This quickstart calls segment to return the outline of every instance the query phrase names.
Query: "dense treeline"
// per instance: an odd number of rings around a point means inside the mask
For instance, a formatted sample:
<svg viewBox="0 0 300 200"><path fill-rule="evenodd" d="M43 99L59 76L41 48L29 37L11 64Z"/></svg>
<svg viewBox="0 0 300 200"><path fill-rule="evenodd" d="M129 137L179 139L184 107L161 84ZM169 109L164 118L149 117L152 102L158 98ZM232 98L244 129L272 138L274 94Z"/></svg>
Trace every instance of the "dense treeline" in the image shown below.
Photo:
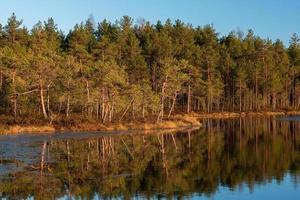
<svg viewBox="0 0 300 200"><path fill-rule="evenodd" d="M221 38L211 25L196 28L177 20L173 22L167 20L164 24L159 21L155 24L143 21L134 26L132 18L126 16L116 23L112 23L105 20L97 24L90 18L84 23L77 24L66 36L60 31L52 18L43 23L39 22L30 30L22 26L22 20L18 20L14 14L8 20L6 25L0 25L0 110L2 114L18 117L33 116L43 116L46 120L58 115L69 117L74 114L87 118L92 118L108 122L126 119L139 119L149 117L155 117L158 121L176 112L202 111L207 112L224 110L233 111L250 111L292 109L299 109L300 103L300 86L299 82L300 50L299 39L296 34L292 36L288 49L280 40L273 41L256 36L250 29L247 34L233 32Z"/></svg>

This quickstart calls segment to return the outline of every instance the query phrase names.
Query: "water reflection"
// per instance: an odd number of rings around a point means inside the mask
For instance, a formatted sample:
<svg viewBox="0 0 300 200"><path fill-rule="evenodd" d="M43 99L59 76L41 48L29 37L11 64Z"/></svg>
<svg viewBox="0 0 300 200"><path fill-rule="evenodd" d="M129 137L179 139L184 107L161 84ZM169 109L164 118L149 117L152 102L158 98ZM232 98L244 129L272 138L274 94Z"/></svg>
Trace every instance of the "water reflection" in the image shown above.
<svg viewBox="0 0 300 200"><path fill-rule="evenodd" d="M179 198L204 197L214 196L222 187L238 193L246 189L255 194L258 185L264 185L271 187L271 183L284 184L288 176L293 185L289 186L297 188L300 180L300 134L300 123L295 121L279 120L272 118L253 118L252 117L230 120L213 120L205 121L205 126L201 130L174 133L137 135L128 134L95 136L82 139L71 139L43 138L32 140L28 136L28 141L34 142L20 143L16 150L18 156L13 159L3 159L7 153L5 148L1 147L0 154L3 158L0 165L0 170L10 166L8 171L2 175L0 186L1 196L15 199L33 197L40 199L51 199L77 197L90 199L107 198L122 198L129 199L134 197L153 198ZM28 157L28 148L34 158L22 158L20 151ZM295 189L293 198L300 194ZM1 138L0 143L5 143L6 139ZM7 151L11 151L8 144Z"/></svg>

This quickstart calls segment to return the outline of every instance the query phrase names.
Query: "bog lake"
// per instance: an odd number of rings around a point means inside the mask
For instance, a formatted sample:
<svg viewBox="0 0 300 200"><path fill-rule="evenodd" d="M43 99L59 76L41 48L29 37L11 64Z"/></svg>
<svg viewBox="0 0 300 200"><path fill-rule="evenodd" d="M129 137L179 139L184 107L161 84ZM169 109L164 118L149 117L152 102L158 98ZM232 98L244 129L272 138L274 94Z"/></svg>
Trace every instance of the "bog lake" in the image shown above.
<svg viewBox="0 0 300 200"><path fill-rule="evenodd" d="M218 120L203 120L203 125L200 129L169 132L165 133L160 131L145 134L141 131L129 132L92 132L72 133L4 135L0 136L0 196L4 199L217 199L300 199L300 116L278 116L276 117L252 117Z"/></svg>

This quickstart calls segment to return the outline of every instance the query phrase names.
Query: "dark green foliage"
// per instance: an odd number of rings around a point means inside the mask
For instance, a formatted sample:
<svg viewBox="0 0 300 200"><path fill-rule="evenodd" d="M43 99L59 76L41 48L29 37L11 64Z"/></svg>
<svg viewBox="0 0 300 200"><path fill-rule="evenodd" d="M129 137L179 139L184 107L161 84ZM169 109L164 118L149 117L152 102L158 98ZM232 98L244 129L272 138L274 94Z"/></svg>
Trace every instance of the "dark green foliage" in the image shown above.
<svg viewBox="0 0 300 200"><path fill-rule="evenodd" d="M139 24L133 24L133 18L125 16L119 21L112 23L105 20L96 24L92 16L85 22L78 24L65 36L60 32L52 17L43 23L37 23L30 32L22 25L22 20L18 20L13 13L5 26L0 25L0 67L1 89L1 113L6 114L12 113L16 117L31 113L41 113L39 109L45 110L44 117L48 119L52 116L66 114L68 118L72 113L81 115L85 118L96 118L104 122L120 119L159 118L164 117L163 113L202 111L208 112L224 110L250 111L292 109L299 109L300 103L300 50L299 39L296 34L292 37L290 45L287 49L279 39L275 42L256 36L251 29L244 37L242 33L232 32L221 38L212 25L195 28L178 20L173 23L170 19L163 23L159 21L155 24L141 20Z"/></svg>

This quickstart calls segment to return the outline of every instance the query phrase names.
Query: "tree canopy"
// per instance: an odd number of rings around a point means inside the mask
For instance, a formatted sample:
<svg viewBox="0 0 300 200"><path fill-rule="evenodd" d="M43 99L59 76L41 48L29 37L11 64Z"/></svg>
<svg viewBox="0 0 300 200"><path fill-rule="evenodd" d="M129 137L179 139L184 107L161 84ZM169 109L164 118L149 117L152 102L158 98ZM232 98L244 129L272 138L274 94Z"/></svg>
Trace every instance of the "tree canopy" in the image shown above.
<svg viewBox="0 0 300 200"><path fill-rule="evenodd" d="M42 116L46 119L51 118L54 114L69 117L76 115L86 118L92 118L105 122L110 122L122 119L132 120L150 118L161 120L177 112L209 112L225 110L232 111L255 111L268 110L299 109L300 103L300 42L299 38L295 33L291 38L290 44L287 48L280 40L273 41L259 37L250 29L246 35L239 32L233 32L221 37L212 25L194 27L179 20L174 21L168 20L164 23L158 21L155 25L143 20L135 24L133 19L127 16L114 23L104 20L98 23L91 17L85 21L75 25L66 36L61 32L52 17L44 22L39 22L29 31L13 13L5 25L0 25L0 114L11 115L15 118L24 118L28 116Z"/></svg>

